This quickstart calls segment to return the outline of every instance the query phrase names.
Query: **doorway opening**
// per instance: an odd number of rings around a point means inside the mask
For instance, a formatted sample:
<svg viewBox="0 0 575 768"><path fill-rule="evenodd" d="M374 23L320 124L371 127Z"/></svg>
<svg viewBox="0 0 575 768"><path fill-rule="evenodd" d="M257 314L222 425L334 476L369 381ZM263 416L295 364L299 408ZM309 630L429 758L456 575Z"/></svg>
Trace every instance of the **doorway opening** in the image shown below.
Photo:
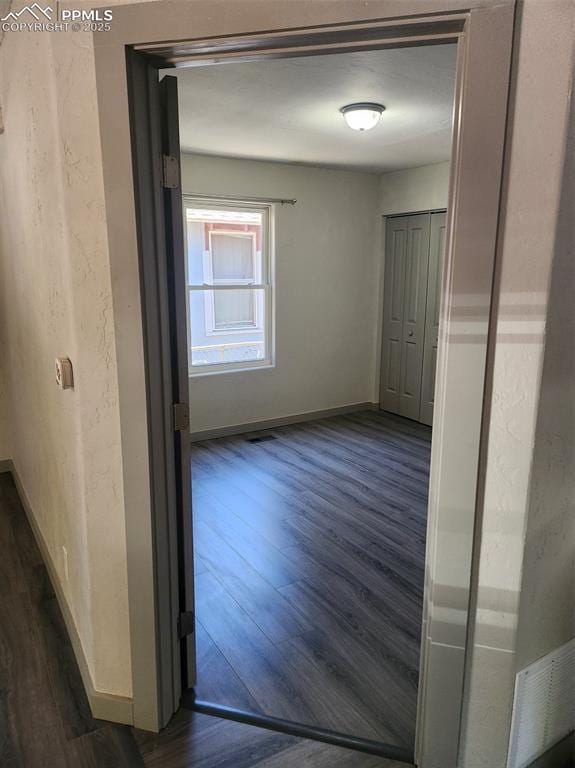
<svg viewBox="0 0 575 768"><path fill-rule="evenodd" d="M320 737L328 736L411 761L415 742L433 402L445 212L386 216L381 187L397 206L412 202L397 192L408 176L414 189L412 199L435 203L424 181L429 173L442 177L442 199L447 203L457 47L450 45L363 51L184 69L177 72L186 276L195 603L196 672L192 707L271 726L286 723ZM386 104L378 124L369 132L351 130L340 109L353 101Z"/></svg>
<svg viewBox="0 0 575 768"><path fill-rule="evenodd" d="M190 376L186 322L188 293L263 290L254 279L253 245L239 256L223 256L222 242L207 247L212 266L224 282L218 286L208 283L186 290L182 194L221 204L272 206L273 217L283 208L298 211L299 199L284 192L251 196L243 183L226 194L221 188L184 189L179 172L180 147L177 114L177 79L170 75L158 81L157 71L163 62L174 68L225 61L250 63L314 54L377 49L457 43L457 73L453 160L449 183L448 232L443 283L434 420L439 429L434 437L429 489L430 535L426 561L416 752L447 755L443 762L455 761L463 679L472 536L475 508L490 297L495 243L512 18L508 8L474 10L437 19L419 19L414 9L405 25L392 20L295 32L289 31L218 40L128 45L128 69L144 319L151 476L157 608L158 721L164 724L180 700L181 687L197 685L192 545L189 418L200 411L187 409L190 382L214 391L216 381L237 376L270 377L280 362L278 279L265 289L273 299L270 365L257 370L205 371L205 375ZM375 387L370 401L353 403L353 412L306 411L268 420L229 421L214 432L192 423L197 449L201 442L244 437L247 446L271 451L280 442L277 431L307 422L326 422L330 418L380 415ZM218 708L220 716L265 724L270 727L408 761L413 759L413 749L283 718L195 700L192 706ZM233 302L203 300L209 332L254 329L258 314L243 294ZM456 505L461 557L450 557L449 513ZM452 332L460 309L466 318L473 309L473 338ZM383 325L380 321L373 359L374 382L380 379ZM397 210L382 209L378 215L411 214L444 206L400 205ZM450 662L451 696L439 697L443 674L437 667ZM337 359L349 361L361 348L358 335L353 346L338 349ZM334 361L314 348L314 371ZM481 126L472 118L486 99L498 109L482 110ZM315 284L322 289L331 273L326 269ZM381 299L381 285L374 279L371 294ZM356 292L357 306L364 308L366 292ZM459 601L452 610L444 601L456 593ZM335 457L319 450L322 466ZM363 255L355 242L349 253ZM464 435L459 414L465 407ZM397 416L382 416L400 424ZM237 365L238 359L219 363ZM469 224L481 220L481 229ZM302 297L293 289L293 301ZM279 236L272 232L279 251ZM144 671L137 656L136 667Z"/></svg>

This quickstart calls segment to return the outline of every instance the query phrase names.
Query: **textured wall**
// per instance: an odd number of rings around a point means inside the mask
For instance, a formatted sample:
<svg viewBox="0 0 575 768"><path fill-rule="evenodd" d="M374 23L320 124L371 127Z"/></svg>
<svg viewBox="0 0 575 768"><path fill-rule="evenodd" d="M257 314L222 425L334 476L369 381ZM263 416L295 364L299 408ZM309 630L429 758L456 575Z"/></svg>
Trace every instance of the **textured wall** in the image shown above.
<svg viewBox="0 0 575 768"><path fill-rule="evenodd" d="M450 161L383 174L380 178L380 188L379 209L381 213L385 215L414 212L447 207L449 179Z"/></svg>
<svg viewBox="0 0 575 768"><path fill-rule="evenodd" d="M491 360L488 386L491 390L486 459L483 477L483 506L480 536L476 544L473 617L465 698L465 726L461 749L461 764L467 768L502 768L506 765L515 672L525 663L566 639L570 631L573 607L568 580L573 556L572 520L569 515L573 434L569 405L573 391L572 342L568 331L573 305L572 260L572 206L565 219L572 169L564 174L566 131L573 63L573 4L568 0L528 0L519 4L517 34L514 56L508 148L506 158L496 295L496 346ZM555 277L549 292L552 266Z"/></svg>
<svg viewBox="0 0 575 768"><path fill-rule="evenodd" d="M545 339L545 347L530 489L529 514L527 523L519 615L517 654L517 668L521 668L575 637L575 317L575 104L572 93L570 121L560 197L560 208L556 229Z"/></svg>
<svg viewBox="0 0 575 768"><path fill-rule="evenodd" d="M0 135L0 276L3 309L2 354L12 424L11 455L39 527L49 549L78 630L96 690L129 696L131 691L125 539L113 321L91 35L12 32L5 35L0 53L0 95L6 132ZM54 376L54 356L70 356L74 364L75 386L70 392L57 389ZM69 580L65 578L62 546L68 549Z"/></svg>
<svg viewBox="0 0 575 768"><path fill-rule="evenodd" d="M379 224L376 214L378 176L371 174L329 170L298 165L227 159L185 154L183 158L183 190L212 194L297 198L296 206L277 206L275 214L276 330L276 366L271 369L191 378L190 397L192 430L208 429L370 401L374 399L375 363L375 342L377 331L377 229Z"/></svg>

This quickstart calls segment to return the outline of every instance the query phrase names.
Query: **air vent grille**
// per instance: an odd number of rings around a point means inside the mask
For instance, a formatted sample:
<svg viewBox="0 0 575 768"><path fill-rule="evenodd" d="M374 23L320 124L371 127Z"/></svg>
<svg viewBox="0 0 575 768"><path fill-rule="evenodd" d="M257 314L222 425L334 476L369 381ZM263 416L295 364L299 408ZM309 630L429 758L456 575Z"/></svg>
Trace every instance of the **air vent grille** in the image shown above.
<svg viewBox="0 0 575 768"><path fill-rule="evenodd" d="M277 439L275 435L269 434L257 436L251 438L247 438L246 442L253 443L258 443L265 442Z"/></svg>
<svg viewBox="0 0 575 768"><path fill-rule="evenodd" d="M524 768L540 755L575 729L575 639L538 660L517 674L515 688L512 726L507 768Z"/></svg>

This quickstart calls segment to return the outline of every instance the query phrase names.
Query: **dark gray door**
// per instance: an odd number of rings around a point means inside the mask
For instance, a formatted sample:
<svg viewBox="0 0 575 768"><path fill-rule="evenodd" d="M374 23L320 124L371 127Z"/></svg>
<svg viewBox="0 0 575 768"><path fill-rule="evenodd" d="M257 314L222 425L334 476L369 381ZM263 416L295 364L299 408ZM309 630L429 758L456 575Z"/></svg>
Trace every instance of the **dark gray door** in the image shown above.
<svg viewBox="0 0 575 768"><path fill-rule="evenodd" d="M169 299L168 303L170 338L171 378L173 411L175 472L178 537L178 592L180 618L178 624L178 633L182 638L181 670L183 687L193 687L196 676L194 606L193 531L192 527L188 364L186 309L186 286L180 158L177 77L165 76L160 83L161 137L163 156L163 182L166 229L166 267Z"/></svg>
<svg viewBox="0 0 575 768"><path fill-rule="evenodd" d="M386 223L385 267L384 282L384 305L380 405L384 409L418 421L420 414L421 388L423 357L429 247L429 213L410 216L389 218Z"/></svg>
<svg viewBox="0 0 575 768"><path fill-rule="evenodd" d="M427 292L427 306L426 313L422 384L420 415L420 421L431 426L433 419L434 397L440 310L442 278L442 268L445 249L446 221L446 212L431 213L430 232L429 261Z"/></svg>

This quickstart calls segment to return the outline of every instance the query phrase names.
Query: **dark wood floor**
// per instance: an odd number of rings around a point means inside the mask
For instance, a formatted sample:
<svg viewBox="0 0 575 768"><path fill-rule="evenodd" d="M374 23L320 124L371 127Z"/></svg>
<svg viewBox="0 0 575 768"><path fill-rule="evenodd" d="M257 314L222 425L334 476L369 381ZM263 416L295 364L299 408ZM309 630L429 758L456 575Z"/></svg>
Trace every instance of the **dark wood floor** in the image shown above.
<svg viewBox="0 0 575 768"><path fill-rule="evenodd" d="M130 729L92 720L79 673L61 614L44 565L10 474L0 474L0 767L5 768L71 768L78 766L93 768L112 768L137 764L138 754Z"/></svg>
<svg viewBox="0 0 575 768"><path fill-rule="evenodd" d="M264 433L216 439L194 444L192 455L198 658L197 698L411 748L414 743L425 546L426 516L431 431L427 426L371 411L269 430ZM274 438L251 442L254 437Z"/></svg>
<svg viewBox="0 0 575 768"><path fill-rule="evenodd" d="M142 734L136 735L147 768L408 768L406 764L287 735L264 730L217 718L186 712L182 710L175 717L167 730L158 737Z"/></svg>
<svg viewBox="0 0 575 768"><path fill-rule="evenodd" d="M54 593L10 475L0 473L0 767L5 768L131 768L135 766L154 768L343 768L406 768L401 764L358 753L181 710L161 734L151 735L91 718L78 669Z"/></svg>

